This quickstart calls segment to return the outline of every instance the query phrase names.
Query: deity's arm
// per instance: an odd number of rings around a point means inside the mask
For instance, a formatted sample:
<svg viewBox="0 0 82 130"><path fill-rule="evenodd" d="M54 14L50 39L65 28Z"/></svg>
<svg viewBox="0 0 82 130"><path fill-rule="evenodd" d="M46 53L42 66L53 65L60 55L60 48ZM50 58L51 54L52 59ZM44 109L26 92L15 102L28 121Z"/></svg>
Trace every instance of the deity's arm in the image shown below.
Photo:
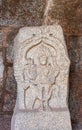
<svg viewBox="0 0 82 130"><path fill-rule="evenodd" d="M52 66L49 66L48 68L49 70L49 74L48 72L47 78L48 82L50 85L54 83L55 79L55 77L54 73L55 75L54 70Z"/></svg>

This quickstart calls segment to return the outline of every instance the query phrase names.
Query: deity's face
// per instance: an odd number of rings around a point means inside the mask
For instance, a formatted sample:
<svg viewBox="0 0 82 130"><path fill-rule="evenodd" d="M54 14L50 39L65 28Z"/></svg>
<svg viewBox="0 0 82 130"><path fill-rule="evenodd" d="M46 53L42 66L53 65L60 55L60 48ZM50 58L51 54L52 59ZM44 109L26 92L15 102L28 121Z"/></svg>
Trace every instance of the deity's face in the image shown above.
<svg viewBox="0 0 82 130"><path fill-rule="evenodd" d="M27 61L27 65L31 65L35 63L34 62L32 58L28 58Z"/></svg>
<svg viewBox="0 0 82 130"><path fill-rule="evenodd" d="M41 65L46 65L47 64L47 60L48 58L44 55L42 55L39 59Z"/></svg>

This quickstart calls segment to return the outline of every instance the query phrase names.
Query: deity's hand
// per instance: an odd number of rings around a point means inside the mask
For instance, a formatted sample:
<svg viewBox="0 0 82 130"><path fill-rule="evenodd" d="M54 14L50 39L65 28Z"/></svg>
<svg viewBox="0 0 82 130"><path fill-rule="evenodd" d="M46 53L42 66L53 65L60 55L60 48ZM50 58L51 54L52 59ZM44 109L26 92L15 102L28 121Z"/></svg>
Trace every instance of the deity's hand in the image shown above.
<svg viewBox="0 0 82 130"><path fill-rule="evenodd" d="M23 89L27 89L31 86L30 85L29 81L25 81L23 85Z"/></svg>

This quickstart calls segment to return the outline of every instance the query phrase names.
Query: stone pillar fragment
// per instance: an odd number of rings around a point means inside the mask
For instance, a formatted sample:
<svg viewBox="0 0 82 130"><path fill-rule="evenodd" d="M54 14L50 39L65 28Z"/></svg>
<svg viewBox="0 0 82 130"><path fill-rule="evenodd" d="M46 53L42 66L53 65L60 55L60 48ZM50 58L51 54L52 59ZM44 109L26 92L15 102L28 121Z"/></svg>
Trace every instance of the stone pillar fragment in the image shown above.
<svg viewBox="0 0 82 130"><path fill-rule="evenodd" d="M67 52L62 29L59 25L54 25L52 26L28 27L20 28L19 32L14 41L14 73L17 83L17 100L12 120L11 126L11 130L71 130L70 113L69 113L67 97L68 99L68 83L69 69L70 63Z"/></svg>

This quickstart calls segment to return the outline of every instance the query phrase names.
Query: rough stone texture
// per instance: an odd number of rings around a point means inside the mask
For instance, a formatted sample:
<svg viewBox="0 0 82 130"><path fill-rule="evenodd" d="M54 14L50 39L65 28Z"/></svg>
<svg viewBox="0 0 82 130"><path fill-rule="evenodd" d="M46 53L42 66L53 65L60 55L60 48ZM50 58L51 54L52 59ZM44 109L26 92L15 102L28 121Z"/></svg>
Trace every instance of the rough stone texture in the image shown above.
<svg viewBox="0 0 82 130"><path fill-rule="evenodd" d="M81 123L73 125L73 129L76 130L82 130L82 121Z"/></svg>
<svg viewBox="0 0 82 130"><path fill-rule="evenodd" d="M54 129L63 130L71 130L70 121L69 112L66 111L62 112L58 111L60 112L55 112L57 111L54 112L50 111L52 112L47 111L49 112L33 112L35 113L31 112L31 114L29 111L27 115L27 112L19 112L19 113L15 115L15 129L11 128L14 130L56 130Z"/></svg>
<svg viewBox="0 0 82 130"><path fill-rule="evenodd" d="M15 27L4 28L3 30L4 30L5 34L7 32L7 38L6 38L6 42L4 43L4 46L6 46L6 61L8 66L8 65L12 67L13 66L13 42L15 42L13 41L14 37L15 37L18 31L18 28ZM8 32L7 31L8 31ZM6 34L5 35L6 35Z"/></svg>
<svg viewBox="0 0 82 130"><path fill-rule="evenodd" d="M2 30L0 28L0 51L2 48Z"/></svg>
<svg viewBox="0 0 82 130"><path fill-rule="evenodd" d="M64 28L65 32L73 34L81 34L82 32L82 13L82 0L61 0L63 1L57 0L25 0L27 1L21 0L7 0L3 0L1 8L1 17L0 24L3 25L10 25L23 26L27 26L42 25L42 24L44 20L44 15L47 8L47 16L48 22L46 23L54 23L55 21L59 21L59 22L62 26ZM48 4L48 8L47 6Z"/></svg>
<svg viewBox="0 0 82 130"><path fill-rule="evenodd" d="M0 81L2 85L3 76L3 72L4 68L3 65L3 61L2 52L0 52Z"/></svg>
<svg viewBox="0 0 82 130"><path fill-rule="evenodd" d="M16 104L13 117L12 119L11 130L27 130L25 129L32 130L45 129L52 130L56 129L67 130L71 130L70 113L69 115L68 104L68 100L67 102L68 96L68 82L69 70L70 62L68 56L62 29L59 25L55 25L51 26L47 26L33 27L21 28L14 41L14 73L17 83L17 97ZM65 121L66 118L66 123Z"/></svg>
<svg viewBox="0 0 82 130"><path fill-rule="evenodd" d="M16 83L13 73L13 68L11 67L7 67L7 70L6 75L7 75L5 89L4 101L3 110L4 111L11 111L9 112L13 111L14 106L15 106L16 92L17 91L16 88Z"/></svg>
<svg viewBox="0 0 82 130"><path fill-rule="evenodd" d="M14 33L16 28L15 25L16 25L18 29L18 26L42 25L43 21L45 21L44 13L46 12L47 16L46 18L47 22L45 23L48 24L53 23L58 21L62 26L64 31L64 33L66 36L66 41L70 57L71 63L70 82L70 92L71 94L69 95L70 99L69 102L71 101L70 105L72 120L73 130L81 130L82 128L82 108L81 102L82 100L81 96L82 90L82 76L81 78L82 73L81 69L82 67L81 63L82 59L81 58L80 60L78 55L80 54L80 58L82 55L82 51L80 48L77 50L78 46L79 48L82 44L82 0L61 0L63 1L57 0L48 0L51 1L48 5L47 1L48 2L47 0L24 0L0 0L0 49L2 52L2 48L3 50L3 56L5 67L4 79L4 83L3 88L6 88L5 87L5 83L6 85L5 79L7 75L6 74L6 67L9 66L9 67L13 66L13 60L11 54L11 46L14 47L11 44L11 37L12 35L14 39ZM4 39L1 30L5 29L6 27L6 32L3 34L5 35ZM3 49L2 47L2 40L6 42ZM6 113L9 114L9 110L7 109ZM5 40L5 37L6 37L8 36L7 40ZM5 57L7 57L8 60L5 60ZM71 49L71 45L75 48L73 49L72 47ZM2 95L4 95L3 100L5 96L5 93ZM15 29L13 30L11 29L15 27ZM79 74L79 78L77 74L77 72ZM9 130L9 128L6 128L6 130ZM40 13L37 13L37 9L38 11ZM50 16L50 20L47 20L49 18ZM0 127L1 128L5 129L4 128L4 127ZM29 12L30 9L31 15ZM8 102L11 103L11 100ZM5 114L5 111L2 113ZM13 31L10 32L10 29L11 30ZM6 90L6 94L7 96L7 92ZM78 98L76 98L77 96L78 94ZM75 62L78 61L78 63ZM2 90L3 91L4 89L2 89ZM6 120L7 122L7 117ZM15 10L16 8L16 12ZM28 9L28 13L27 11ZM70 38L71 36L71 40Z"/></svg>
<svg viewBox="0 0 82 130"><path fill-rule="evenodd" d="M2 108L2 98L3 86L3 74L4 68L3 63L2 52L0 52L0 112Z"/></svg>
<svg viewBox="0 0 82 130"><path fill-rule="evenodd" d="M12 24L20 26L24 25L23 26L27 25L25 26L30 25L41 25L41 24L43 20L43 16L45 8L46 3L45 0L25 0L27 1L21 0L15 0L11 1L13 0L7 1L3 0L2 7L1 12L2 10L1 14L2 18L0 22L1 25L7 25Z"/></svg>
<svg viewBox="0 0 82 130"><path fill-rule="evenodd" d="M73 1L69 0L61 0L63 1L57 0L52 0L53 2L51 9L48 10L48 14L49 14L48 16L51 22L52 20L53 24L55 21L60 21L58 22L62 25L66 32L69 32L75 34L73 33L77 34L77 33L81 34L82 32L82 1L80 0L71 0Z"/></svg>
<svg viewBox="0 0 82 130"><path fill-rule="evenodd" d="M70 96L69 101L71 116L73 122L77 122L78 125L77 129L82 126L81 123L82 125L82 37L72 36L69 39L70 43L69 41L70 48L69 49L69 54L71 62L71 66L70 81Z"/></svg>
<svg viewBox="0 0 82 130"><path fill-rule="evenodd" d="M5 115L7 114L3 115L0 115L0 130L11 130L10 126L11 122L11 115Z"/></svg>

